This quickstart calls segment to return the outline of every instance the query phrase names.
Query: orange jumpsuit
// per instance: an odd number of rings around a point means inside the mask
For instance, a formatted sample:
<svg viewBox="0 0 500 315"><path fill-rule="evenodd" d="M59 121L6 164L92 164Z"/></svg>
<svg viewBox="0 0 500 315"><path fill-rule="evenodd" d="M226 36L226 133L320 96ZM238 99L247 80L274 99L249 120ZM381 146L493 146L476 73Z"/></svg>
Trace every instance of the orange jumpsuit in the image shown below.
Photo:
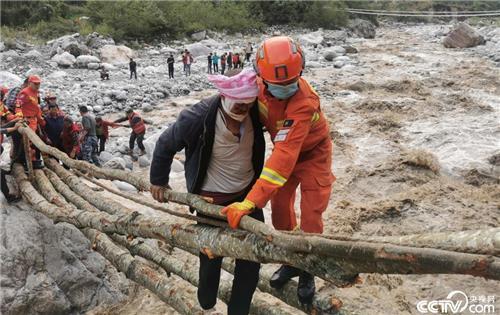
<svg viewBox="0 0 500 315"><path fill-rule="evenodd" d="M268 93L261 79L258 79L259 89L258 103L261 121L270 133L274 146L274 150L266 162L260 177L246 198L251 201L258 207L263 207L271 199L272 219L274 227L279 230L293 230L297 225L294 207L296 189L300 183L301 189L301 229L306 232L323 233L323 227L322 214L328 205L332 187L335 177L331 171L332 159L332 143L330 138L328 122L321 111L319 96L305 79L299 78L299 90L290 98L286 100L278 100Z"/></svg>
<svg viewBox="0 0 500 315"><path fill-rule="evenodd" d="M8 109L0 99L0 113L1 119L0 117L2 124L5 120L5 122L9 122L15 119L16 118ZM0 144L3 143L3 134L0 133Z"/></svg>
<svg viewBox="0 0 500 315"><path fill-rule="evenodd" d="M16 101L16 107L15 111L17 116L23 117L28 124L30 128L36 132L39 124L42 127L46 124L42 116L42 112L39 105L38 96L38 92L33 90L29 87L25 87L18 95Z"/></svg>

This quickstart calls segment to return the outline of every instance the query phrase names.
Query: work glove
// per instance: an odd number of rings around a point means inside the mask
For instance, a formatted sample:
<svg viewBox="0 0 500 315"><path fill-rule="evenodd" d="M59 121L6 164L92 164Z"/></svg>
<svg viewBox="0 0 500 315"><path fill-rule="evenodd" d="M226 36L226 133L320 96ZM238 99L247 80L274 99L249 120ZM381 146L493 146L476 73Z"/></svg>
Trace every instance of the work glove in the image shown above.
<svg viewBox="0 0 500 315"><path fill-rule="evenodd" d="M246 199L242 202L236 202L229 205L222 209L221 213L227 216L227 220L230 227L234 229L238 228L241 218L245 215L251 214L256 204Z"/></svg>

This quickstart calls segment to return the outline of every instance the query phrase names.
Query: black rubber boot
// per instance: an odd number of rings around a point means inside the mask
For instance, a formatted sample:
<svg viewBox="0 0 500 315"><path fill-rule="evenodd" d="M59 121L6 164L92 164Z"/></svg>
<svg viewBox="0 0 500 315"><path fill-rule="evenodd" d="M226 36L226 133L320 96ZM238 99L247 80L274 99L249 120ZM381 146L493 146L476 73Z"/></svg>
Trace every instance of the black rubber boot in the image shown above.
<svg viewBox="0 0 500 315"><path fill-rule="evenodd" d="M312 302L315 292L315 285L314 276L304 271L300 274L299 279L297 292L298 298L300 303L310 305L308 304L312 304Z"/></svg>
<svg viewBox="0 0 500 315"><path fill-rule="evenodd" d="M287 282L293 278L298 276L301 274L301 270L298 269L294 267L286 265L282 265L273 275L270 280L270 286L276 289L279 289L283 287Z"/></svg>

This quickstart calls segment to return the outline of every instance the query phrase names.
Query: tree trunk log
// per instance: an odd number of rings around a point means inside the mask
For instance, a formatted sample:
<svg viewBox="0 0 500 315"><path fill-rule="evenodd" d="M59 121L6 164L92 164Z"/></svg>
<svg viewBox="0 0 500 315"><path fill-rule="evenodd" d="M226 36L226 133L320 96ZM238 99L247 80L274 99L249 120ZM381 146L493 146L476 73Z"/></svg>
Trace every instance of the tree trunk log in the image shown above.
<svg viewBox="0 0 500 315"><path fill-rule="evenodd" d="M109 239L107 235L96 230L87 228L82 231L92 243L94 248L128 278L134 281L148 289L154 293L163 301L172 307L181 314L206 314L197 302L196 289L184 280L169 278L139 260L132 257L129 252L117 246Z"/></svg>
<svg viewBox="0 0 500 315"><path fill-rule="evenodd" d="M103 213L94 213L78 210L69 211L68 215L61 215L44 199L47 207L41 208L36 196L40 196L26 180L19 180L23 196L38 210L59 221L66 221L80 228L91 227L106 233L116 233L141 237L161 239L174 246L185 249L194 248L205 251L217 256L232 257L265 263L286 263L307 271L339 286L349 285L353 280L358 272L375 273L431 274L435 273L450 274L450 273L475 275L500 280L500 259L490 256L459 253L433 249L406 247L382 244L357 242L350 244L351 252L347 252L342 256L346 244L342 244L335 254L328 252L331 256L295 253L265 241L256 235L243 231L224 229L200 225L173 224L160 218L150 219L136 212L127 215L113 216ZM17 167L15 172L17 179L26 178L23 172Z"/></svg>
<svg viewBox="0 0 500 315"><path fill-rule="evenodd" d="M158 249L152 247L137 239L130 241L124 237L114 234L110 236L113 241L125 247L134 255L138 255L154 262L158 265L164 268L166 272L175 274L197 287L198 283L199 262L197 257L186 253L187 259L183 260L177 259L178 255L169 255ZM283 304L279 305L271 304L268 302L263 294L256 291L253 297L250 313L257 315L291 315L301 313L300 311ZM230 281L221 279L219 286L218 297L227 304L231 295L232 285Z"/></svg>
<svg viewBox="0 0 500 315"><path fill-rule="evenodd" d="M166 277L156 270L150 267L145 263L133 258L128 251L122 249L116 245L104 234L94 229L88 228L80 229L93 244L93 248L95 249L119 270L125 274L127 278L145 287L154 293L163 301L182 314L205 314L202 309L198 306L196 294L196 289L184 281L180 280L175 281ZM46 198L50 198L60 201L54 212L70 212L77 209L59 196L55 189L49 181L44 172L37 169L34 173L36 181L42 195L34 196L40 206L45 206L50 205ZM16 165L14 170L17 175L22 178L20 166ZM23 194L26 197L24 190L28 188L26 184L26 176L24 175Z"/></svg>
<svg viewBox="0 0 500 315"><path fill-rule="evenodd" d="M358 241L369 242L363 239L356 240L343 237L326 237L318 234L284 233L274 230L265 224L247 216L244 216L239 227L246 230L263 236L268 240L281 247L289 250L310 253L333 255L350 258L350 245ZM86 162L73 160L64 153L43 143L31 129L25 127L19 128L19 132L27 136L41 151L56 157L71 167L81 170L87 171L94 176L121 180L129 183L141 190L149 190L150 185L146 180L127 171L102 169ZM449 239L452 237L444 237L440 238L426 237L423 233L420 239L426 238L426 242L418 241L425 247L441 248L440 249L473 253L498 254L498 245L494 245L494 252L488 252L493 247L487 246L488 251L480 245L487 243L492 244L497 244L498 234L492 235L493 239L480 237L480 241L471 234L472 239L462 237L460 244L450 244ZM221 207L208 203L197 195L176 192L169 190L165 193L165 199L196 208L201 213L218 218L224 217L220 214ZM396 253L386 253L382 251L378 256L383 257L400 255ZM390 244L394 242L398 243L398 240L390 239ZM406 244L414 246L409 240ZM380 248L381 244L376 244L376 248ZM370 250L369 254L373 256L374 252Z"/></svg>

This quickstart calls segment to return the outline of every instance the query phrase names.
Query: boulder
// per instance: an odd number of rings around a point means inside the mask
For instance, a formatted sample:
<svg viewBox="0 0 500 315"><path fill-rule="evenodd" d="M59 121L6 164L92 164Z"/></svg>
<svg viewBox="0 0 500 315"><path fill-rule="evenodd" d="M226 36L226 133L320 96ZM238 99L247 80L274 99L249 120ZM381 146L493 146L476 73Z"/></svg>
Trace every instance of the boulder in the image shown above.
<svg viewBox="0 0 500 315"><path fill-rule="evenodd" d="M98 113L102 111L103 110L102 106L96 105L94 106L93 107L93 111L96 113Z"/></svg>
<svg viewBox="0 0 500 315"><path fill-rule="evenodd" d="M185 48L191 53L194 58L201 56L205 56L209 54L209 53L213 51L208 47L200 43L195 43L187 45L186 46Z"/></svg>
<svg viewBox="0 0 500 315"><path fill-rule="evenodd" d="M325 50L323 54L324 59L328 61L332 61L338 56L336 52L333 50L327 49L329 50Z"/></svg>
<svg viewBox="0 0 500 315"><path fill-rule="evenodd" d="M142 111L148 113L146 112L150 112L153 111L153 107L148 103L144 103L143 105L142 103Z"/></svg>
<svg viewBox="0 0 500 315"><path fill-rule="evenodd" d="M77 33L69 35L66 35L54 40L53 40L46 43L53 46L50 51L50 56L55 56L53 55L59 54L59 50L62 50L68 52L74 56L77 57L81 55L90 54L90 49L86 45L79 42L80 34Z"/></svg>
<svg viewBox="0 0 500 315"><path fill-rule="evenodd" d="M347 54L351 54L358 53L358 51L355 47L348 45L346 45L342 47L344 48L344 49Z"/></svg>
<svg viewBox="0 0 500 315"><path fill-rule="evenodd" d="M99 63L88 63L87 66L88 69L91 70L95 70L99 69L100 65Z"/></svg>
<svg viewBox="0 0 500 315"><path fill-rule="evenodd" d="M110 153L106 151L102 151L99 156L99 160L101 161L101 164L105 164L106 163L115 157Z"/></svg>
<svg viewBox="0 0 500 315"><path fill-rule="evenodd" d="M118 69L115 66L109 63L101 63L101 65L104 69L108 71L114 70Z"/></svg>
<svg viewBox="0 0 500 315"><path fill-rule="evenodd" d="M93 49L98 49L106 45L115 45L115 41L110 37L105 37L101 35L96 32L89 34L86 38L86 42L87 46Z"/></svg>
<svg viewBox="0 0 500 315"><path fill-rule="evenodd" d="M299 37L299 41L301 45L308 46L316 46L322 43L324 39L323 34L323 32L319 30L320 31L313 32L306 34L303 35Z"/></svg>
<svg viewBox="0 0 500 315"><path fill-rule="evenodd" d="M105 63L118 64L128 63L130 58L134 58L137 56L136 52L129 48L123 45L118 46L114 45L105 45L99 49L100 57L101 57L101 61Z"/></svg>
<svg viewBox="0 0 500 315"><path fill-rule="evenodd" d="M20 77L12 73L5 71L0 71L0 84L1 86L5 86L9 88L12 88L20 85L23 81L24 80Z"/></svg>
<svg viewBox="0 0 500 315"><path fill-rule="evenodd" d="M151 163L147 157L148 156L140 156L138 160L139 165L141 168L148 167Z"/></svg>
<svg viewBox="0 0 500 315"><path fill-rule="evenodd" d="M6 48L6 47L3 41L0 41L0 52L3 52Z"/></svg>
<svg viewBox="0 0 500 315"><path fill-rule="evenodd" d="M80 68L84 68L88 67L88 64L91 63L100 63L100 61L97 57L89 55L81 55L76 58L76 66Z"/></svg>
<svg viewBox="0 0 500 315"><path fill-rule="evenodd" d="M457 27L454 29L444 38L443 43L444 47L449 48L464 48L473 47L484 44L486 39L466 23L459 23Z"/></svg>
<svg viewBox="0 0 500 315"><path fill-rule="evenodd" d="M196 41L200 41L206 38L206 30L205 30L191 34L191 38Z"/></svg>
<svg viewBox="0 0 500 315"><path fill-rule="evenodd" d="M120 289L116 272L106 267L107 263L103 257L91 249L91 243L78 229L67 223L55 223L43 215L33 210L27 205L21 202L15 205L6 205L2 199L1 215L3 223L0 235L2 242L0 249L0 262L2 266L2 291L0 307L0 312L4 314L84 314L101 304L115 303L126 298ZM114 276L109 272L115 272Z"/></svg>
<svg viewBox="0 0 500 315"><path fill-rule="evenodd" d="M126 182L115 180L113 180L113 183L116 187L117 188L122 191L131 192L136 192L137 190L134 186Z"/></svg>
<svg viewBox="0 0 500 315"><path fill-rule="evenodd" d="M105 96L102 100L104 105L108 105L112 103L112 102L111 98L106 96L106 98Z"/></svg>
<svg viewBox="0 0 500 315"><path fill-rule="evenodd" d="M357 18L358 19L351 20L348 25L349 29L355 34L360 37L366 38L369 39L374 38L376 34L375 26L370 22L369 21Z"/></svg>
<svg viewBox="0 0 500 315"><path fill-rule="evenodd" d="M338 55L341 56L341 55L345 55L346 53L346 49L345 49L341 46L332 46L328 48L328 50L333 51Z"/></svg>
<svg viewBox="0 0 500 315"><path fill-rule="evenodd" d="M56 62L59 66L64 67L69 67L73 65L76 61L76 58L71 54L67 52L63 52L62 54L58 54L51 58L52 61Z"/></svg>
<svg viewBox="0 0 500 315"><path fill-rule="evenodd" d="M107 161L103 166L104 168L108 168L115 169L125 170L126 166L126 162L123 158L119 157L115 157Z"/></svg>
<svg viewBox="0 0 500 315"><path fill-rule="evenodd" d="M121 102L122 101L126 101L127 99L127 92L125 91L120 91L115 94L115 96L116 100Z"/></svg>

